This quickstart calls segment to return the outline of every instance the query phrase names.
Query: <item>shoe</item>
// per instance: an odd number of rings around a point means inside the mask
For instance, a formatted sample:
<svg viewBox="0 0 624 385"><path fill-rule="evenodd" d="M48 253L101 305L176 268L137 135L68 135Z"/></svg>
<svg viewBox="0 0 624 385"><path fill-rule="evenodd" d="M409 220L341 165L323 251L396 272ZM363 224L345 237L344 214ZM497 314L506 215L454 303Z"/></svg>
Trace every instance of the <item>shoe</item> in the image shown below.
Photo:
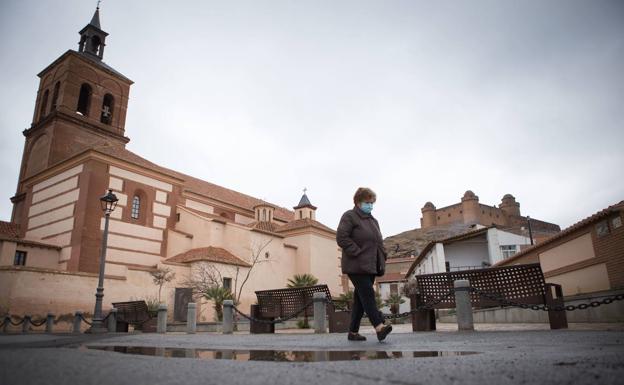
<svg viewBox="0 0 624 385"><path fill-rule="evenodd" d="M348 340L351 341L366 341L366 337L363 336L358 333L354 333L350 332L348 334Z"/></svg>
<svg viewBox="0 0 624 385"><path fill-rule="evenodd" d="M392 331L392 326L390 325L384 325L381 330L382 331L377 332L377 337L380 342L384 340L388 334Z"/></svg>

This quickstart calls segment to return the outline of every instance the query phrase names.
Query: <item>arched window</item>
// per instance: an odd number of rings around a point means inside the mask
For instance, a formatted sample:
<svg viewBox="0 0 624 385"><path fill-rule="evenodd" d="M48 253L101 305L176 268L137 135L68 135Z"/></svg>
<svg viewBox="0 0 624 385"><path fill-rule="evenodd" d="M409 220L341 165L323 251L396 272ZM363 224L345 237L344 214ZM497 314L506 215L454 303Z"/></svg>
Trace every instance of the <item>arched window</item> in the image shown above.
<svg viewBox="0 0 624 385"><path fill-rule="evenodd" d="M59 93L60 85L60 81L57 81L54 87L51 105L51 110L55 110L57 106L58 97Z"/></svg>
<svg viewBox="0 0 624 385"><path fill-rule="evenodd" d="M40 111L39 120L42 120L46 115L46 110L48 101L49 91L50 90L46 90L41 100Z"/></svg>
<svg viewBox="0 0 624 385"><path fill-rule="evenodd" d="M114 105L114 99L112 95L107 93L104 97L103 100L100 120L102 123L110 125L112 122L112 117Z"/></svg>
<svg viewBox="0 0 624 385"><path fill-rule="evenodd" d="M92 87L84 82L81 86L79 96L77 108L77 112L85 116L88 116L89 110L90 101L92 93Z"/></svg>
<svg viewBox="0 0 624 385"><path fill-rule="evenodd" d="M99 37L97 36L92 36L91 39L91 52L92 52L97 55L99 55L101 47L101 41Z"/></svg>
<svg viewBox="0 0 624 385"><path fill-rule="evenodd" d="M140 211L140 206L141 202L140 201L140 197L136 194L133 198L132 202L131 213L131 217L134 219L139 219Z"/></svg>

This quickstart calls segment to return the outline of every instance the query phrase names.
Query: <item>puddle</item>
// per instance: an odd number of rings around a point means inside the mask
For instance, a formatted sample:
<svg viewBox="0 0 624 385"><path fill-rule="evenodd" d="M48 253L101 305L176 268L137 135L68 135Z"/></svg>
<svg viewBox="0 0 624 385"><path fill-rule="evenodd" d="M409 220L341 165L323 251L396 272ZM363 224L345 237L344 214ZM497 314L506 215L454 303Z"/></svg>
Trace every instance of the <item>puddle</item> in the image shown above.
<svg viewBox="0 0 624 385"><path fill-rule="evenodd" d="M260 350L196 349L151 347L127 346L85 346L90 349L130 354L166 357L189 358L208 360L222 359L226 360L247 361L299 362L341 361L358 360L367 360L434 357L446 357L478 354L478 352L462 351L382 351L372 350L350 351L324 351Z"/></svg>

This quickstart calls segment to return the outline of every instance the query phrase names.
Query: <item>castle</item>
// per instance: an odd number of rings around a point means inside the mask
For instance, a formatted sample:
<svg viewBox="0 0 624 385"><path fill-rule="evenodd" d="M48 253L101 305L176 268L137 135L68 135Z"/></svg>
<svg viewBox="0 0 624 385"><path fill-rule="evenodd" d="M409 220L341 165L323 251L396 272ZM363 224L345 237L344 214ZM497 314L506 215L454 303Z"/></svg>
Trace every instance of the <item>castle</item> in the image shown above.
<svg viewBox="0 0 624 385"><path fill-rule="evenodd" d="M151 273L165 268L175 273L175 279L164 286L162 302L168 303L172 313L184 315L190 294L186 282L196 269L209 266L220 285L241 293L241 309L247 309L255 300L254 290L281 288L295 274L313 274L336 295L342 292L340 263L334 230L315 220L316 208L305 193L292 210L157 165L126 149L129 139L126 135L125 124L131 80L103 61L107 35L100 25L100 14L97 8L91 20L80 32L78 51L68 50L38 74L40 82L31 126L24 131L25 142L16 195L11 198L13 209L11 222L0 222L0 313L44 315L49 311L60 314L93 309L105 220L99 198L110 189L119 200L116 209L111 213L105 267L105 309L115 302L156 296L159 291L152 281ZM212 307L204 301L199 303L198 321L212 321Z"/></svg>

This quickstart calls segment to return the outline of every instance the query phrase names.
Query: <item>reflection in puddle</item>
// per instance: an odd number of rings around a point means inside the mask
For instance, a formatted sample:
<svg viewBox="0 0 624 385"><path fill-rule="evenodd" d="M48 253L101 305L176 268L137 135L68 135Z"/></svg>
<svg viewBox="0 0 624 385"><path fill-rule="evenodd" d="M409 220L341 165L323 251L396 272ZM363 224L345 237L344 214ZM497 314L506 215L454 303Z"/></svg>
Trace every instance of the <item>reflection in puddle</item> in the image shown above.
<svg viewBox="0 0 624 385"><path fill-rule="evenodd" d="M297 351L275 350L239 350L217 349L195 349L128 346L88 346L87 349L92 349L130 354L166 357L189 358L208 360L221 359L243 361L305 362L336 361L389 359L406 358L445 357L478 354L478 352L456 351L376 351L372 350L366 351Z"/></svg>

